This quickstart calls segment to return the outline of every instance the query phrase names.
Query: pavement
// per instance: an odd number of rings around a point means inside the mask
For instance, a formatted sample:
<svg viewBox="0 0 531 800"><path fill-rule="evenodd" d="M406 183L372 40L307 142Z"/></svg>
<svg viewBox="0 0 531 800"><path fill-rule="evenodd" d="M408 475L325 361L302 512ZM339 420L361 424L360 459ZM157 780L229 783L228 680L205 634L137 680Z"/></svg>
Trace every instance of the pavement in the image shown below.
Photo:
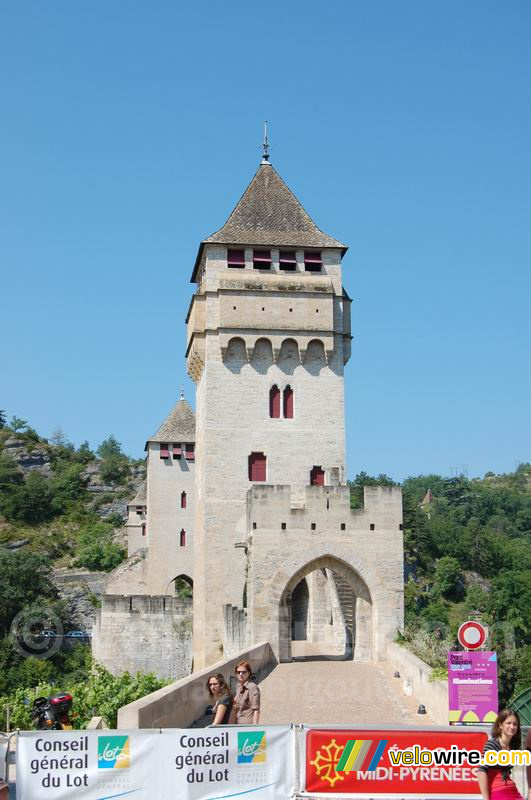
<svg viewBox="0 0 531 800"><path fill-rule="evenodd" d="M417 714L418 701L402 694L402 680L393 677L393 669L385 663L360 662L333 660L316 656L314 660L294 661L276 666L260 683L261 697L260 724L292 723L377 725L384 724L411 725L423 726L436 724L427 714L421 715Z"/></svg>

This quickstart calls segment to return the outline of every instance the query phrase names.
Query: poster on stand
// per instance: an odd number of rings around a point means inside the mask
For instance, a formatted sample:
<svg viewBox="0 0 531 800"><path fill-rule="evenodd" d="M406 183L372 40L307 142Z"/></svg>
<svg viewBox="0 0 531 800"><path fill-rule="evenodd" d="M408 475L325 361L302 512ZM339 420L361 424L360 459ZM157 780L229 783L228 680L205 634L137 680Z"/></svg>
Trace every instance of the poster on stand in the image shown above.
<svg viewBox="0 0 531 800"><path fill-rule="evenodd" d="M498 709L497 660L495 651L457 651L448 653L448 684L449 718L450 724L488 724L495 721Z"/></svg>
<svg viewBox="0 0 531 800"><path fill-rule="evenodd" d="M218 727L205 729L177 729L117 731L71 731L24 732L18 735L16 754L17 800L110 800L116 797L134 800L217 800L252 793L257 800L283 800L294 792L293 731L290 726Z"/></svg>

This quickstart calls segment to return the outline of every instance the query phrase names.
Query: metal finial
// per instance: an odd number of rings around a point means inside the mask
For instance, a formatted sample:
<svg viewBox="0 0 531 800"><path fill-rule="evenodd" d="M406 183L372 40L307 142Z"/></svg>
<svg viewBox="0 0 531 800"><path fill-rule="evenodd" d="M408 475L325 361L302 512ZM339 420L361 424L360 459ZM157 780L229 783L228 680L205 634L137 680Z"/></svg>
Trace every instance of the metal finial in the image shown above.
<svg viewBox="0 0 531 800"><path fill-rule="evenodd" d="M184 388L185 387L181 386L180 396L180 400L184 400Z"/></svg>
<svg viewBox="0 0 531 800"><path fill-rule="evenodd" d="M264 123L264 139L262 145L263 151L262 160L262 164L269 164L269 147L267 133L267 119Z"/></svg>

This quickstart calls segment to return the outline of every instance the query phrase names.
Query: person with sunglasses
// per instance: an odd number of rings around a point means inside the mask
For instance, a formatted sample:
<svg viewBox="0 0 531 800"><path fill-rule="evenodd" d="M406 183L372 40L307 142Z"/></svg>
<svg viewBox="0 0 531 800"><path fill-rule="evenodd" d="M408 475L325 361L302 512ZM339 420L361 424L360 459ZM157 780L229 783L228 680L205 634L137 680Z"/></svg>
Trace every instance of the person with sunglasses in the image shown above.
<svg viewBox="0 0 531 800"><path fill-rule="evenodd" d="M214 717L212 725L218 725L229 724L230 719L233 707L233 696L222 674L218 673L209 677L207 681L207 686L211 699L214 701L213 710Z"/></svg>
<svg viewBox="0 0 531 800"><path fill-rule="evenodd" d="M260 691L257 685L250 680L252 675L251 665L246 661L242 661L236 665L235 672L238 684L234 699L234 705L235 713L232 718L238 724L245 725L258 724L260 713Z"/></svg>

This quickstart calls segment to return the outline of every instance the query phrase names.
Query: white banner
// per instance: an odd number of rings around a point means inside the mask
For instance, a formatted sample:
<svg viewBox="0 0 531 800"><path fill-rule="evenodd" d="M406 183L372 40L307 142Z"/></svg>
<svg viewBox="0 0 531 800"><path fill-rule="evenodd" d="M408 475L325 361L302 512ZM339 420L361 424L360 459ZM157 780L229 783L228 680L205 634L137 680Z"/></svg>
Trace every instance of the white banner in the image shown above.
<svg viewBox="0 0 531 800"><path fill-rule="evenodd" d="M219 727L204 729L176 729L119 731L25 732L18 735L16 756L17 800L113 800L119 798L142 800L221 800L244 794L263 800L287 800L294 792L294 732L290 726Z"/></svg>

